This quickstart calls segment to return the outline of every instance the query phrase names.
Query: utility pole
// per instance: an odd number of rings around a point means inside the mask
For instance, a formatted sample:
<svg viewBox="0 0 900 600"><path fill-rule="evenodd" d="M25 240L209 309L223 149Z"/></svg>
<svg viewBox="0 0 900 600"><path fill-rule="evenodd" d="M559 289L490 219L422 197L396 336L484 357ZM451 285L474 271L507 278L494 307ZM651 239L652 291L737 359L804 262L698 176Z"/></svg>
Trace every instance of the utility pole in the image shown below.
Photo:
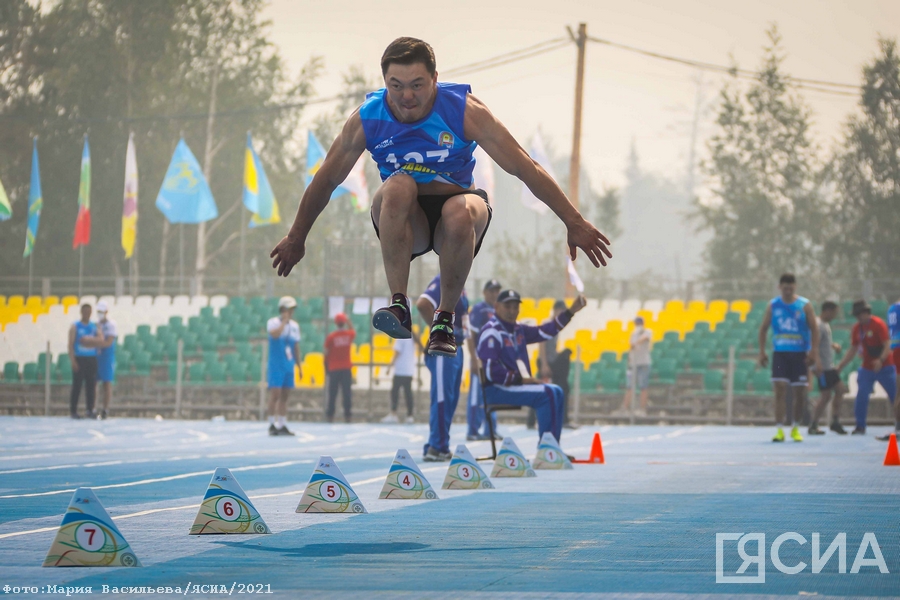
<svg viewBox="0 0 900 600"><path fill-rule="evenodd" d="M586 28L586 23L579 23L577 36L572 32L571 28L567 27L568 34L577 47L578 51L576 73L572 149L570 157L569 182L569 189L568 196L575 208L579 208L580 153L582 121L583 93L585 54L587 37ZM575 290L569 279L567 270L565 277L566 285L566 297L575 297Z"/></svg>

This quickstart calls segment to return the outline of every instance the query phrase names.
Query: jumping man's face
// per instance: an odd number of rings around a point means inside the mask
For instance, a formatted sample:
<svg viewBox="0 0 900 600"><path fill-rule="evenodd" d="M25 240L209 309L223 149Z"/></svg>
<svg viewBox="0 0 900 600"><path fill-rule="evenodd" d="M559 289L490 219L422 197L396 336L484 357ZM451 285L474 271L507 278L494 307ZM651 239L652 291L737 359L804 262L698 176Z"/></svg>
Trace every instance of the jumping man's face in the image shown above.
<svg viewBox="0 0 900 600"><path fill-rule="evenodd" d="M396 118L402 122L413 122L422 119L431 109L436 91L437 73L431 76L423 63L415 63L408 65L390 63L384 77L390 107Z"/></svg>
<svg viewBox="0 0 900 600"><path fill-rule="evenodd" d="M513 323L517 320L520 310L520 302L511 300L497 304L495 308L497 316L502 320L509 323Z"/></svg>

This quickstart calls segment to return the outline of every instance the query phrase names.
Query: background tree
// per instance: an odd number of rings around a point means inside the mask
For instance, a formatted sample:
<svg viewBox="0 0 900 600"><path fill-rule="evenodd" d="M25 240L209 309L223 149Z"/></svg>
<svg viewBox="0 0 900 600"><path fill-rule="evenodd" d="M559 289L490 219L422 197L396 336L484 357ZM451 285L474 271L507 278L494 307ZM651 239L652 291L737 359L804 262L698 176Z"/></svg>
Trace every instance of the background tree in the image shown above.
<svg viewBox="0 0 900 600"><path fill-rule="evenodd" d="M709 203L696 203L696 213L701 229L710 230L712 237L706 247L707 276L715 280L735 280L769 282L781 272L790 270L803 274L805 287L813 275L819 273L817 266L821 256L824 215L817 178L819 167L814 146L809 138L810 112L799 97L791 93L790 78L781 71L783 56L777 29L774 25L767 33L769 41L757 79L743 95L734 82L726 85L721 93L716 132L708 143L711 158L702 166L710 179L713 198ZM749 289L733 290L724 285L714 286L714 293L745 292Z"/></svg>
<svg viewBox="0 0 900 600"><path fill-rule="evenodd" d="M879 56L863 69L863 83L860 101L861 115L849 117L844 138L828 171L836 192L830 215L835 228L826 250L829 260L835 260L833 271L852 278L876 280L873 292L889 294L892 301L897 292L897 274L900 270L900 58L895 40L881 39Z"/></svg>

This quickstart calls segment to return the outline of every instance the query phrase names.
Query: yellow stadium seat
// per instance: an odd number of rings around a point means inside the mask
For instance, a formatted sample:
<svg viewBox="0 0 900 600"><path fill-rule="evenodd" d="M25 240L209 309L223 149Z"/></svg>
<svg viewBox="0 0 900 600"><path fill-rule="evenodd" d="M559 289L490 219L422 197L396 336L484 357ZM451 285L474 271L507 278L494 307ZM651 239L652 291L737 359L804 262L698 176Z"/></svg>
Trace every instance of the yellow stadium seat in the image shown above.
<svg viewBox="0 0 900 600"><path fill-rule="evenodd" d="M302 367L303 376L302 379L295 378L295 381L298 386L309 387L323 387L325 378L324 359L322 353L309 353L304 356Z"/></svg>
<svg viewBox="0 0 900 600"><path fill-rule="evenodd" d="M64 296L61 301L67 312L71 306L74 306L78 304L78 297L70 295L68 296Z"/></svg>
<svg viewBox="0 0 900 600"><path fill-rule="evenodd" d="M381 348L391 348L393 344L391 338L385 334L381 333L378 333L373 336L373 344L376 349Z"/></svg>
<svg viewBox="0 0 900 600"><path fill-rule="evenodd" d="M552 308L556 300L552 298L542 298L539 302L536 308L537 315L536 317L539 323L549 320L552 314Z"/></svg>
<svg viewBox="0 0 900 600"><path fill-rule="evenodd" d="M728 311L728 302L725 300L718 299L710 301L708 309L708 313L712 315L720 315L723 317Z"/></svg>
<svg viewBox="0 0 900 600"><path fill-rule="evenodd" d="M687 312L694 313L698 313L703 314L707 312L706 302L699 300L694 300L689 303L687 308Z"/></svg>
<svg viewBox="0 0 900 600"><path fill-rule="evenodd" d="M615 319L613 320L609 320L606 325L606 331L609 332L621 333L626 331L623 326L623 321Z"/></svg>
<svg viewBox="0 0 900 600"><path fill-rule="evenodd" d="M366 344L353 345L351 348L351 361L355 364L369 364L371 353L371 345L366 343Z"/></svg>
<svg viewBox="0 0 900 600"><path fill-rule="evenodd" d="M741 320L743 321L747 314L751 309L751 301L745 299L741 299L732 301L730 310L741 314Z"/></svg>
<svg viewBox="0 0 900 600"><path fill-rule="evenodd" d="M0 308L4 308L6 307L7 297L4 295L0 295Z"/></svg>
<svg viewBox="0 0 900 600"><path fill-rule="evenodd" d="M41 296L37 296L31 295L33 296L28 296L25 302L25 307L43 307L43 299Z"/></svg>
<svg viewBox="0 0 900 600"><path fill-rule="evenodd" d="M394 352L391 348L375 348L374 355L374 359L373 361L375 364L384 365L388 364L392 361Z"/></svg>
<svg viewBox="0 0 900 600"><path fill-rule="evenodd" d="M684 312L685 306L683 300L678 299L674 299L666 302L665 306L663 310L669 312Z"/></svg>
<svg viewBox="0 0 900 600"><path fill-rule="evenodd" d="M48 309L52 306L60 304L60 297L53 295L44 298L44 307Z"/></svg>
<svg viewBox="0 0 900 600"><path fill-rule="evenodd" d="M20 295L15 295L7 297L7 307L11 309L23 309L25 305L25 298Z"/></svg>

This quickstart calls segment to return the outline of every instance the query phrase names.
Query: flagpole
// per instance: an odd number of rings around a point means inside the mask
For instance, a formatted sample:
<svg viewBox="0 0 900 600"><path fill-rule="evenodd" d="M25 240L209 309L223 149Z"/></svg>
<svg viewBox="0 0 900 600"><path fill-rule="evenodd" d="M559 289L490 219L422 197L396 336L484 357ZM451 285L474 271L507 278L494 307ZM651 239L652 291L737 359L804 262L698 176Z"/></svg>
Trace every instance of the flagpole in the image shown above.
<svg viewBox="0 0 900 600"><path fill-rule="evenodd" d="M184 271L184 223L179 223L179 280L178 291L180 295L183 291Z"/></svg>
<svg viewBox="0 0 900 600"><path fill-rule="evenodd" d="M79 268L78 289L78 293L79 299L82 295L82 288L83 266L83 260L84 246L80 244L79 249Z"/></svg>
<svg viewBox="0 0 900 600"><path fill-rule="evenodd" d="M239 263L239 286L238 284L239 294L243 295L244 291L243 287L244 285L244 271L245 249L245 243L246 227L245 218L242 210L240 210L240 240Z"/></svg>
<svg viewBox="0 0 900 600"><path fill-rule="evenodd" d="M586 41L587 37L586 28L586 23L580 23L578 29L577 36L567 27L570 39L576 43L578 51L577 57L574 116L572 150L570 158L569 181L569 200L577 210L579 206L579 194L580 160L584 74ZM566 297L573 297L575 291L567 275L566 280Z"/></svg>
<svg viewBox="0 0 900 600"><path fill-rule="evenodd" d="M29 264L28 287L28 296L32 296L32 287L33 265L33 251L29 256Z"/></svg>

